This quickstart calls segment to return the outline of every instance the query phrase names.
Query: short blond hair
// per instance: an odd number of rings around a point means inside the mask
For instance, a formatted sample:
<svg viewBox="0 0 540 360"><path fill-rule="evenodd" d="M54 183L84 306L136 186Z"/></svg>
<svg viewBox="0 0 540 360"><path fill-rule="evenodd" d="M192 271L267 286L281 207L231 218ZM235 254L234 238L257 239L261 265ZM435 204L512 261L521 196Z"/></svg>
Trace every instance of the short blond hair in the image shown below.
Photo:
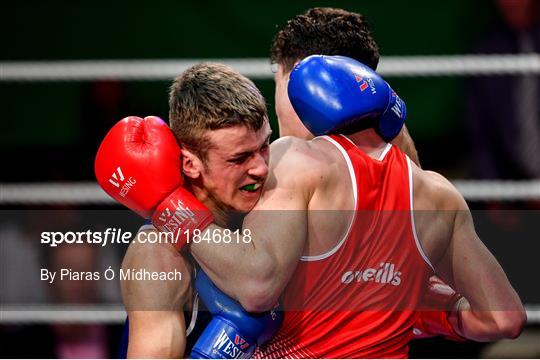
<svg viewBox="0 0 540 360"><path fill-rule="evenodd" d="M262 95L252 81L231 68L221 64L213 63L201 63L188 69L177 77L170 87L169 100L169 119L171 128L180 145L192 151L204 160L208 149L211 144L205 135L206 131L241 125L245 126L255 131L259 130L268 119L266 103Z"/></svg>

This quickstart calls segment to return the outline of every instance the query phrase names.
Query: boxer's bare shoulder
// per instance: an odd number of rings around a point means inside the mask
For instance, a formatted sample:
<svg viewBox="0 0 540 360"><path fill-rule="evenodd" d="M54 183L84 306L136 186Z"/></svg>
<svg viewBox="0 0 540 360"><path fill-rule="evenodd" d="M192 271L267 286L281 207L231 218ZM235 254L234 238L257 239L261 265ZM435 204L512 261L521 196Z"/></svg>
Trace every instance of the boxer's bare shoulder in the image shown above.
<svg viewBox="0 0 540 360"><path fill-rule="evenodd" d="M449 180L440 174L432 171L423 170L412 163L414 191L413 205L415 224L416 230L422 247L433 265L436 265L443 256L453 235L456 221L459 218L469 216L468 207L463 197Z"/></svg>
<svg viewBox="0 0 540 360"><path fill-rule="evenodd" d="M414 210L431 210L448 211L467 210L468 208L462 196L452 183L442 175L436 172L432 171L423 170L416 165L412 164L414 191Z"/></svg>
<svg viewBox="0 0 540 360"><path fill-rule="evenodd" d="M327 175L335 172L338 167L347 165L342 161L343 157L335 146L327 141L316 139L308 141L294 137L288 136L279 139L272 143L270 162L270 170L276 172L290 172L294 170L298 170L298 174L302 174L303 181L309 181L314 180L318 186L327 179Z"/></svg>
<svg viewBox="0 0 540 360"><path fill-rule="evenodd" d="M269 166L271 175L267 178L266 191L275 189L278 185L281 188L301 189L305 190L306 199L309 199L316 188L324 185L333 169L336 165L335 158L339 154L337 150L330 145L317 141L308 141L294 137L283 137L272 143L270 154L270 161Z"/></svg>
<svg viewBox="0 0 540 360"><path fill-rule="evenodd" d="M276 141L271 149L270 174L261 199L255 209L317 210L310 213L310 222L305 224L309 229L310 236L298 236L296 242L290 240L292 231L298 228L301 220L297 219L296 227L292 225L287 237L287 244L302 245L296 248L302 250L305 241L310 242L309 251L303 254L309 256L322 254L334 247L347 230L353 213L349 211L355 208L351 177L342 175L350 173L344 156L335 145L325 139L316 139L309 141L288 137ZM288 219L293 218L292 213L288 213ZM296 216L303 214L295 211ZM321 227L323 223L327 225Z"/></svg>

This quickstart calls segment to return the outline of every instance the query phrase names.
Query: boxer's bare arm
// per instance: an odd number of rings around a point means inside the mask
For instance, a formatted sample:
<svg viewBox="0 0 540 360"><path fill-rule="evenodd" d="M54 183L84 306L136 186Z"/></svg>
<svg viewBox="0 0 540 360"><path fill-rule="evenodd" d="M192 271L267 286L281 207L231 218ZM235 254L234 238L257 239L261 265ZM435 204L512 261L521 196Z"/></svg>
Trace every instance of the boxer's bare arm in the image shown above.
<svg viewBox="0 0 540 360"><path fill-rule="evenodd" d="M413 140L408 131L407 127L403 126L402 130L400 132L397 137L392 140L391 143L399 148L403 152L408 155L411 160L418 166L421 167L417 151Z"/></svg>
<svg viewBox="0 0 540 360"><path fill-rule="evenodd" d="M121 286L123 299L129 318L129 335L128 358L178 358L183 356L186 342L186 331L183 307L191 295L190 281L191 277L191 267L181 254L177 253L173 246L169 244L145 244L134 242L130 246L124 258L122 268L124 272L144 270L151 272L181 272L181 280L121 280Z"/></svg>
<svg viewBox="0 0 540 360"><path fill-rule="evenodd" d="M428 173L429 182L436 183L436 197L433 201L439 203L438 212L444 213L437 217L448 223L448 227L443 223L440 227L449 229L447 239L436 245L443 249L441 256L433 264L437 273L454 288L466 297L466 301L461 302L459 310L451 320L456 330L463 336L469 339L480 341L491 341L503 338L516 338L521 331L525 321L525 313L519 297L509 282L503 270L497 261L476 234L472 217L468 207L462 196L453 185L441 176L434 173Z"/></svg>
<svg viewBox="0 0 540 360"><path fill-rule="evenodd" d="M282 138L272 144L270 166L270 174L265 186L263 194L255 208L244 220L243 229L251 231L252 241L248 244L230 244L201 242L191 245L191 252L212 280L220 289L239 301L247 311L266 311L274 306L293 272L304 248L307 235L307 206L313 190L320 181L319 173L322 166L312 159L306 159L308 143L300 139ZM213 225L212 229L218 228Z"/></svg>

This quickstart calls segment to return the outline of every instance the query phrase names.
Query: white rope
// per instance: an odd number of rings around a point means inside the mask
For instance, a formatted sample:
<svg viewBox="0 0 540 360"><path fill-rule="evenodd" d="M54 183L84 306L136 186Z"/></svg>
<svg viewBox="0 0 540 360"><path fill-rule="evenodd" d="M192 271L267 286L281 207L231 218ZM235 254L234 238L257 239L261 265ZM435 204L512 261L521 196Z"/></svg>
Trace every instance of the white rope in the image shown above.
<svg viewBox="0 0 540 360"><path fill-rule="evenodd" d="M268 59L247 59L198 59L176 60L103 60L28 62L4 62L0 63L2 81L81 81L105 79L132 80L171 80L191 66L201 62L219 62L230 66L248 77L255 79L271 79L273 75Z"/></svg>
<svg viewBox="0 0 540 360"><path fill-rule="evenodd" d="M114 204L115 200L109 197L97 184L90 182L82 182L79 183L0 183L0 204L107 204ZM452 182L467 200L478 201L487 201L494 200L505 201L536 200L540 199L540 180L506 181L497 180L492 181L454 180Z"/></svg>
<svg viewBox="0 0 540 360"><path fill-rule="evenodd" d="M453 180L452 182L460 192L467 200L478 201L482 201L499 200L503 201L524 200L536 200L540 199L540 180L522 181L512 181L490 180L479 181Z"/></svg>
<svg viewBox="0 0 540 360"><path fill-rule="evenodd" d="M126 318L126 313L122 304L116 304L112 305L88 305L84 306L76 305L26 305L22 306L8 305L2 305L0 312L0 324L45 323L62 323L103 324L119 324L124 322Z"/></svg>
<svg viewBox="0 0 540 360"><path fill-rule="evenodd" d="M540 54L516 55L510 55L502 54L500 55L465 55L443 56L414 56L386 57L381 60L381 64L378 68L378 72L385 76L450 76L495 75L514 74L531 73L540 74Z"/></svg>
<svg viewBox="0 0 540 360"><path fill-rule="evenodd" d="M122 304L114 304L112 305L89 305L85 306L61 305L27 305L23 306L7 305L2 305L0 312L0 324L54 324L58 323L99 324L123 324L126 318L126 313ZM525 305L527 316L527 322L529 325L540 324L540 305Z"/></svg>
<svg viewBox="0 0 540 360"><path fill-rule="evenodd" d="M533 324L537 325L540 324L540 304L529 304L524 306L527 314L527 324Z"/></svg>
<svg viewBox="0 0 540 360"><path fill-rule="evenodd" d="M79 183L26 183L4 184L0 183L0 204L49 204L53 205L58 204L114 204L115 200L108 196L96 183L88 182L81 182Z"/></svg>
<svg viewBox="0 0 540 360"><path fill-rule="evenodd" d="M244 59L196 59L174 60L94 60L72 61L38 61L0 62L0 81L83 81L105 79L132 80L165 80L169 81L192 65L204 61L220 62L232 67L246 76L255 79L271 79L273 75L268 58L246 58ZM540 73L540 54L518 55L500 54L502 55L460 55L438 56L392 56L382 57L378 72L384 76L467 76L474 75Z"/></svg>

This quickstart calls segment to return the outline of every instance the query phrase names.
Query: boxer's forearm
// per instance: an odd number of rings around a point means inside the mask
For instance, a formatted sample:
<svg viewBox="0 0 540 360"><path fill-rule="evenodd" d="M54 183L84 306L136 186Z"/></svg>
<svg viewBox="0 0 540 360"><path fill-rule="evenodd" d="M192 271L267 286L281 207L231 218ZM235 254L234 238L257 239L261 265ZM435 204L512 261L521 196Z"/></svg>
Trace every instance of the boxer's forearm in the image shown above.
<svg viewBox="0 0 540 360"><path fill-rule="evenodd" d="M460 195L456 195L458 210L455 215L452 238L442 259L436 266L438 273L445 274L447 282L454 283L454 288L462 294L467 300L461 307L455 320L455 329L466 338L481 341L490 341L505 338L514 338L519 335L526 321L526 315L518 295L512 287L500 265L478 237L474 229L472 217L464 200Z"/></svg>
<svg viewBox="0 0 540 360"><path fill-rule="evenodd" d="M464 298L460 303L459 310L448 319L458 333L465 338L476 341L486 342L499 340L503 338L516 338L520 333L519 328L515 324L521 321L522 314L518 311L486 311L472 310L467 300Z"/></svg>
<svg viewBox="0 0 540 360"><path fill-rule="evenodd" d="M270 310L275 305L296 267L305 243L307 226L306 211L262 211L258 209L247 216L244 222L243 230L249 230L251 240L247 243L241 242L227 244L223 242L201 242L191 244L190 249L193 255L211 279L222 291L239 301L247 311L258 312ZM224 230L213 224L208 231ZM277 208L270 199L267 203L268 208ZM289 205L295 206L295 200L290 200ZM278 192L273 199L281 197Z"/></svg>
<svg viewBox="0 0 540 360"><path fill-rule="evenodd" d="M509 291L503 289L501 294L496 289L492 293L483 286L479 286L478 292L484 292L481 296L485 298L481 303L477 303L473 306L465 297L460 301L458 311L452 316L449 319L455 330L462 336L468 339L478 341L493 341L505 338L516 338L521 332L526 320L526 316L516 293L510 287ZM500 287L504 289L504 284Z"/></svg>
<svg viewBox="0 0 540 360"><path fill-rule="evenodd" d="M270 288L269 282L273 282L275 273L276 263L268 250L261 245L263 241L251 232L249 239L236 238L228 243L219 240L223 240L222 235L218 238L217 236L211 241L192 242L190 246L191 253L216 286L228 295L237 300L249 311L263 311L271 309L276 302L277 297L266 290ZM214 224L205 230L212 234L223 234L224 229ZM255 302L252 296L258 296ZM256 307L252 304L256 302Z"/></svg>
<svg viewBox="0 0 540 360"><path fill-rule="evenodd" d="M307 176L291 176L291 171L296 171L300 174L319 174L307 160L300 149L307 146L305 142L299 143L293 138L282 138L272 143L270 175L265 184L263 195L255 207L244 219L242 227L242 235L249 233L249 242L240 241L229 244L222 242L192 244L191 252L201 264L209 276L220 289L237 300L249 311L267 311L273 307L287 284L298 263L306 243L308 223L307 221L309 197L315 192L313 186L320 183ZM318 180L318 176L311 175ZM276 179L280 179L278 186Z"/></svg>

